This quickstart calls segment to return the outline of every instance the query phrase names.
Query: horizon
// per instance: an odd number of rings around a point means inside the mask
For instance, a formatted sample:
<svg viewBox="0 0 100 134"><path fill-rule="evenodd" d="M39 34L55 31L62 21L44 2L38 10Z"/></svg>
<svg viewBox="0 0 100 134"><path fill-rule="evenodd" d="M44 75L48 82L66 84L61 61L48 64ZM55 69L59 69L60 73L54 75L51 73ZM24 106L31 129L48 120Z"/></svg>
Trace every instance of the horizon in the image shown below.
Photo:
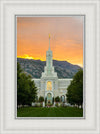
<svg viewBox="0 0 100 134"><path fill-rule="evenodd" d="M84 20L83 16L73 16L68 17L17 17L17 56L18 58L31 59L37 60L46 61L46 51L48 50L49 44L49 33L51 33L51 37L50 42L51 49L53 53L53 60L62 61L66 61L74 65L79 65L77 66L83 67L83 34Z"/></svg>

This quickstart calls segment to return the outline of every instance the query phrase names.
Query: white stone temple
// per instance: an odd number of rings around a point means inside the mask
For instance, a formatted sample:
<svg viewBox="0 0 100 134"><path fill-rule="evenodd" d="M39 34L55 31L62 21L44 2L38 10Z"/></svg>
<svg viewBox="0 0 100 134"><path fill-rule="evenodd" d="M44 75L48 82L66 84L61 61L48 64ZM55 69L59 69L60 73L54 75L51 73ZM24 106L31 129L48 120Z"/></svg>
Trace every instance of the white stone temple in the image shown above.
<svg viewBox="0 0 100 134"><path fill-rule="evenodd" d="M47 52L46 53L46 66L44 68L44 72L42 72L42 75L40 79L33 79L38 90L37 93L38 99L41 96L43 96L45 101L46 98L47 103L51 103L52 105L53 98L57 97L58 95L61 98L62 102L66 102L66 98L67 88L69 85L72 79L67 79L69 78L63 79L58 79L57 73L54 71L53 60L53 56L50 46L50 35L49 38L49 48Z"/></svg>

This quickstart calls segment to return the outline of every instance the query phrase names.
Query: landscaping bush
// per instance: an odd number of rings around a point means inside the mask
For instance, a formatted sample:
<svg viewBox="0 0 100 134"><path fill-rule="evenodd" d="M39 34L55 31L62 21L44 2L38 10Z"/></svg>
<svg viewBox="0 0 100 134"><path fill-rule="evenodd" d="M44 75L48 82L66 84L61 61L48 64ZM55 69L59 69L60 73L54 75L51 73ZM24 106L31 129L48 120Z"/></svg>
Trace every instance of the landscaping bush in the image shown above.
<svg viewBox="0 0 100 134"><path fill-rule="evenodd" d="M55 102L60 102L60 99L58 95L55 99Z"/></svg>
<svg viewBox="0 0 100 134"><path fill-rule="evenodd" d="M44 97L40 96L39 98L39 102L43 102L44 101Z"/></svg>

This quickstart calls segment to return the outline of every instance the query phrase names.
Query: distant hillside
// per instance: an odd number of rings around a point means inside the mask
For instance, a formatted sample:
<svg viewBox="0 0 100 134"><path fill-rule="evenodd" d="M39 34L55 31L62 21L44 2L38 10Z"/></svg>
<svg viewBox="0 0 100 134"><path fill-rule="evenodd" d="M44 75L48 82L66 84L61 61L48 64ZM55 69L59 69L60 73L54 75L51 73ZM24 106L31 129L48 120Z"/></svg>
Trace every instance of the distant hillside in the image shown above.
<svg viewBox="0 0 100 134"><path fill-rule="evenodd" d="M41 77L41 73L44 71L44 67L46 64L46 62L44 61L29 59L17 58L17 60L20 64L23 70L29 74L32 74L30 75L34 78L39 78ZM58 78L72 78L78 70L78 69L82 68L77 65L74 65L66 61L61 61L53 60L53 64L55 68L56 73L57 71Z"/></svg>

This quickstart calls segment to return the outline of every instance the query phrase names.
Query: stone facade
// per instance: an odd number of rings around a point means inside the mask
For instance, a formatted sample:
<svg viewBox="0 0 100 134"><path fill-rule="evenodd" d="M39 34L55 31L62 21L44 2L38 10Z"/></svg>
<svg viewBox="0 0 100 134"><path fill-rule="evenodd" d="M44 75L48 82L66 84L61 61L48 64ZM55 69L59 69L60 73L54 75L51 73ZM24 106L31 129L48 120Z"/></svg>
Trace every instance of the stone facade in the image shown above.
<svg viewBox="0 0 100 134"><path fill-rule="evenodd" d="M45 100L46 97L47 99L47 101L51 103L51 101L50 96L51 98L55 97L54 98L58 96L61 98L62 96L62 101L66 101L66 96L67 90L66 90L72 79L58 79L57 73L54 70L53 62L52 59L53 55L51 50L50 47L50 36L49 39L49 48L47 52L46 53L46 66L44 68L44 72L42 72L42 75L40 79L31 79L34 80L35 83L37 88L38 88L37 95L38 97L43 96Z"/></svg>

